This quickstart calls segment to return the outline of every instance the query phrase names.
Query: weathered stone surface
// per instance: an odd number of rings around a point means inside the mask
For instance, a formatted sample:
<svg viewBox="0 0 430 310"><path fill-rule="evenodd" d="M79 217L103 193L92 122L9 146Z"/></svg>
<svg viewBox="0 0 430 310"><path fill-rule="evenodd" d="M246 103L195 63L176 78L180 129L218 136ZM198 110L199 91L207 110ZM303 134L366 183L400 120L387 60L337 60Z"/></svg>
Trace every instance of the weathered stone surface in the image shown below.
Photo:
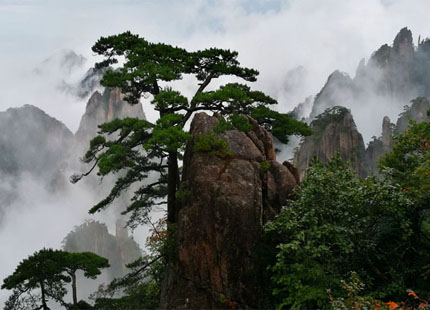
<svg viewBox="0 0 430 310"><path fill-rule="evenodd" d="M369 144L366 150L365 165L366 165L368 174L378 174L378 162L379 158L392 150L392 134L391 121L386 115L383 120L382 127L382 137L372 140Z"/></svg>
<svg viewBox="0 0 430 310"><path fill-rule="evenodd" d="M141 104L131 105L124 101L121 92L119 88L105 88L104 93L100 94L98 91L94 92L88 101L85 113L82 117L79 128L75 135L76 135L78 141L87 147L90 140L97 135L98 129L98 125L111 121L116 118L121 119L128 117L134 117L142 119L146 119Z"/></svg>
<svg viewBox="0 0 430 310"><path fill-rule="evenodd" d="M411 106L407 108L401 115L397 121L395 129L395 135L404 132L408 127L409 123L409 119L413 120L419 123L430 120L430 116L427 112L429 111L430 107L430 103L428 99L424 97L418 97L411 101Z"/></svg>
<svg viewBox="0 0 430 310"><path fill-rule="evenodd" d="M382 135L381 137L384 153L390 152L392 148L392 133L391 122L389 117L385 116L383 119L382 130Z"/></svg>
<svg viewBox="0 0 430 310"><path fill-rule="evenodd" d="M299 183L297 178L293 174L288 167L275 161L270 161L271 165L269 170L266 176L267 184L267 200L265 204L264 220L268 220L272 219L279 213L281 204L279 203L288 199L293 190Z"/></svg>
<svg viewBox="0 0 430 310"><path fill-rule="evenodd" d="M340 105L344 105L347 103L353 102L355 94L354 91L354 85L353 81L349 75L345 73L336 70L329 76L325 84L321 90L315 97L314 104L313 104L311 113L309 117L311 121L318 115L324 112L328 108Z"/></svg>
<svg viewBox="0 0 430 310"><path fill-rule="evenodd" d="M352 116L348 109L341 107L334 107L321 114L311 125L314 134L304 139L299 149L296 153L294 159L294 165L298 168L300 177L302 179L312 158L316 157L323 162L326 162L338 151L343 159L350 161L352 167L361 177L367 174L366 169L363 165L364 154L365 148L362 136L358 131Z"/></svg>
<svg viewBox="0 0 430 310"><path fill-rule="evenodd" d="M131 263L141 256L141 250L138 244L132 238L128 236L128 232L124 221L118 220L116 227L116 236L110 234L105 224L93 221L86 222L79 226L69 233L64 240L64 250L71 252L92 252L109 259L110 267L106 269L107 277L107 281L124 276L128 271L125 265Z"/></svg>
<svg viewBox="0 0 430 310"><path fill-rule="evenodd" d="M184 161L184 171L182 186L193 193L182 205L177 216L177 258L169 265L166 280L164 284L160 309L213 309L226 308L226 304L222 302L223 298L229 298L244 308L258 308L260 284L253 274L254 263L252 257L253 252L258 242L264 221L274 216L291 191L298 184L289 169L275 161L272 137L269 133L259 126L251 119L254 128L248 134L237 130L230 130L218 135L226 140L235 154L232 158L222 158L206 153L192 151L193 139L188 146ZM198 134L207 133L218 121L216 117L212 117L200 112L194 117L190 131L194 139ZM261 167L263 161L271 163L266 172Z"/></svg>
<svg viewBox="0 0 430 310"><path fill-rule="evenodd" d="M430 97L430 73L430 40L418 41L418 46L414 46L411 31L405 27L399 31L394 40L392 45L385 44L373 53L368 62L360 61L353 79L345 74L335 71L329 76L327 82L315 98L309 120L313 119L327 108L338 106L344 106L357 112L357 107L366 108L373 111L366 117L371 118L378 117L378 123L387 112L383 112L382 106L389 106L396 111L400 111L404 104L419 96ZM366 126L371 128L371 123Z"/></svg>
<svg viewBox="0 0 430 310"><path fill-rule="evenodd" d="M19 108L10 108L4 112L0 112L0 174L3 173L7 175L15 176L26 173L48 180L52 177L56 170L62 166L73 142L73 134L63 123L48 115L43 111L36 107L31 105L25 105Z"/></svg>
<svg viewBox="0 0 430 310"><path fill-rule="evenodd" d="M300 177L298 169L291 163L289 161L285 161L284 160L283 165L288 168L289 171L293 174L294 178L295 179L297 184L301 183L300 182Z"/></svg>

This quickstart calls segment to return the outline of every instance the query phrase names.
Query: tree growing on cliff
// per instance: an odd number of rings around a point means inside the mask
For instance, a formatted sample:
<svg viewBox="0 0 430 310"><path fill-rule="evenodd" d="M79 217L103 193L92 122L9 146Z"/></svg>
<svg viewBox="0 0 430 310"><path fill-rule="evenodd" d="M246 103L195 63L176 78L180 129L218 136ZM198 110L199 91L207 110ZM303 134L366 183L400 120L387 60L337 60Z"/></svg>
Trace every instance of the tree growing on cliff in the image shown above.
<svg viewBox="0 0 430 310"><path fill-rule="evenodd" d="M129 270L126 275L121 278L115 278L109 285L100 285L98 291L91 295L90 298L95 300L94 309L109 310L121 309L124 310L147 309L158 309L160 300L161 288L161 283L164 272L164 265L160 258L166 255L166 251L169 251L167 242L168 236L164 217L157 222L153 224L153 228L150 229L151 235L147 238L146 247L151 254L143 256L131 263L126 265Z"/></svg>
<svg viewBox="0 0 430 310"><path fill-rule="evenodd" d="M353 173L337 154L326 165L318 162L309 168L307 175L296 193L296 199L288 203L276 219L266 225L266 237L276 243L276 258L271 267L275 298L279 308L306 309L331 309L326 291L329 287L335 294L342 295L340 280L346 279L351 271L355 271L369 284L367 289L378 298L401 298L407 288L417 288L420 281L418 269L424 266L419 262L411 263L416 257L411 246L415 241L414 225L409 221L414 215L410 214L411 202L402 191L400 186L387 180L381 180L371 177L363 180Z"/></svg>
<svg viewBox="0 0 430 310"><path fill-rule="evenodd" d="M386 172L389 176L397 181L402 186L405 193L416 200L420 200L423 204L430 199L430 122L424 122L418 123L411 120L408 129L404 132L394 137L394 144L393 151L385 155L380 161L380 168Z"/></svg>
<svg viewBox="0 0 430 310"><path fill-rule="evenodd" d="M13 274L4 279L1 288L4 289L14 290L6 304L5 309L41 309L45 310L49 309L47 303L49 299L59 303L64 307L69 308L69 304L63 299L67 291L63 285L72 282L73 302L74 307L78 304L76 290L76 271L82 270L85 277L94 278L100 274L100 269L109 266L108 260L93 253L88 252L76 253L71 253L59 250L47 249L42 249L22 261L17 267Z"/></svg>
<svg viewBox="0 0 430 310"><path fill-rule="evenodd" d="M4 289L14 290L12 295L6 303L6 309L18 309L17 305L23 303L35 306L40 302L41 303L36 309L48 310L47 300L51 299L64 305L63 297L67 293L62 283L71 281L67 275L63 274L64 270L65 256L63 251L48 249L42 249L20 262L13 274L4 279L1 288ZM23 301L20 296L27 295ZM40 295L37 294L40 290Z"/></svg>
<svg viewBox="0 0 430 310"><path fill-rule="evenodd" d="M110 173L123 172L107 197L90 209L90 213L94 213L105 208L126 189L136 182L138 187L132 200L125 213L130 213L129 224L134 225L145 222L146 215L154 205L167 203L167 223L175 223L178 205L176 194L180 187L181 176L178 162L182 157L189 134L183 129L196 111L211 111L220 114L232 125L246 128L247 119L240 114L250 115L282 142L287 142L290 134L307 135L311 133L306 125L286 115L269 109L268 106L277 103L274 99L259 91L253 91L247 84L230 83L210 91L206 90L216 78L229 76L240 78L248 82L255 82L258 74L256 70L240 66L237 52L215 48L191 52L181 48L161 43L151 43L129 32L117 35L100 38L92 48L95 53L103 56L104 60L97 64L98 69L119 63L117 59L122 58L122 65L115 70L108 70L101 81L102 85L109 87L119 87L124 95L124 99L131 104L137 104L142 97L150 98L155 110L159 112L159 118L156 123L135 119L115 120L100 126L100 135L93 139L82 161L93 164L88 173L73 176L71 182L75 182L98 167L98 174L102 177ZM194 77L198 82L195 93L190 99L174 89L171 82L180 80L186 75ZM147 177L155 172L159 178L151 183L142 183ZM112 139L107 139L107 135L118 134Z"/></svg>
<svg viewBox="0 0 430 310"><path fill-rule="evenodd" d="M63 252L67 254L65 260L65 272L70 276L72 287L72 291L73 305L78 305L77 292L76 272L79 270L83 271L85 277L94 279L101 274L101 269L109 267L109 263L107 259L90 252L71 253Z"/></svg>

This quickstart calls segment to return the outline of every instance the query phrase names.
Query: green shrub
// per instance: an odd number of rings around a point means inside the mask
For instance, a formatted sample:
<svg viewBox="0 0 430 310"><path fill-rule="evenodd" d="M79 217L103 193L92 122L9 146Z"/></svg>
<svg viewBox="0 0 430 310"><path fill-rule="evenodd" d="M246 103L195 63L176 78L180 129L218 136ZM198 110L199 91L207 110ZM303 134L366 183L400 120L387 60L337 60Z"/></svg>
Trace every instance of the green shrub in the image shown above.
<svg viewBox="0 0 430 310"><path fill-rule="evenodd" d="M223 133L226 131L234 129L234 128L231 122L228 121L223 118L220 118L218 122L218 124L213 127L213 131L218 134Z"/></svg>
<svg viewBox="0 0 430 310"><path fill-rule="evenodd" d="M271 162L267 160L260 163L260 174L264 174L265 173L269 170L271 166Z"/></svg>
<svg viewBox="0 0 430 310"><path fill-rule="evenodd" d="M249 122L248 118L242 115L234 114L232 114L231 117L231 122L234 127L235 128L246 133L252 130L252 126Z"/></svg>
<svg viewBox="0 0 430 310"><path fill-rule="evenodd" d="M234 153L228 149L228 143L223 139L218 137L212 132L208 132L205 134L201 134L196 136L195 138L193 150L195 152L206 152L212 155L217 156L222 158L233 157Z"/></svg>

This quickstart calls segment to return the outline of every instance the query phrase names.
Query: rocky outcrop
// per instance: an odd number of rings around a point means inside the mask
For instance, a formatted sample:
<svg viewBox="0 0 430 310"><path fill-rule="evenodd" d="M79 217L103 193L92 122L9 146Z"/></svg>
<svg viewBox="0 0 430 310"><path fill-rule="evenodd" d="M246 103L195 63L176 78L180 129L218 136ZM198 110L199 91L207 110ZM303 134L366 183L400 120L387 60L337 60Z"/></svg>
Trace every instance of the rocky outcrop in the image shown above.
<svg viewBox="0 0 430 310"><path fill-rule="evenodd" d="M427 39L419 42L416 48L413 43L412 33L408 28L402 28L396 36L392 45L385 44L372 54L368 62L361 60L357 68L355 77L351 79L348 75L336 71L330 75L320 93L316 95L313 104L310 120L328 108L336 106L344 106L356 110L360 107L369 110L376 106L372 114L368 114L368 118L376 113L384 113L380 106L389 106L396 111L400 112L404 103L419 96L430 96L430 41ZM381 120L384 115L379 115Z"/></svg>
<svg viewBox="0 0 430 310"><path fill-rule="evenodd" d="M23 173L28 173L48 180L56 170L61 167L69 151L73 141L73 135L64 124L48 115L37 107L25 104L22 108L11 108L4 112L0 112L0 174L4 173L12 175L17 175Z"/></svg>
<svg viewBox="0 0 430 310"><path fill-rule="evenodd" d="M131 105L123 100L124 97L119 88L105 88L103 95L97 91L91 96L87 104L85 113L82 117L79 128L75 135L80 143L83 143L87 147L90 140L97 135L98 125L111 121L116 118L121 119L128 117L134 117L142 119L146 119L141 104Z"/></svg>
<svg viewBox="0 0 430 310"><path fill-rule="evenodd" d="M119 88L109 88L107 86L102 94L97 91L92 94L87 104L85 113L82 117L79 127L75 135L75 151L74 156L70 161L72 167L74 167L74 173L80 172L83 173L87 172L88 166L79 161L88 149L91 139L98 135L99 125L116 119L133 118L145 119L145 115L141 103L132 105L123 100L124 96L121 92ZM117 179L118 175L108 175L100 185L100 178L96 174L92 174L83 179L87 187L94 189L94 193L102 199L107 196ZM130 188L123 191L113 204L116 209L120 212L124 211L134 193L134 189ZM63 175L58 178L69 178L70 176ZM115 138L115 134L110 136L111 140ZM118 218L122 217L118 214Z"/></svg>
<svg viewBox="0 0 430 310"><path fill-rule="evenodd" d="M298 167L300 177L303 177L305 171L309 164L311 158L315 156L323 162L327 161L334 153L335 151L339 151L343 159L351 161L352 167L361 177L378 173L378 160L384 155L392 151L393 147L393 136L403 132L409 127L409 119L418 122L430 121L430 103L428 99L424 97L419 97L411 101L411 106L405 106L405 110L399 117L395 126L386 115L382 122L382 133L380 137L373 137L366 149L364 147L361 136L356 127L351 115L347 109L338 107L327 111L317 117L311 124L314 134L305 138L299 149L295 154L294 164Z"/></svg>
<svg viewBox="0 0 430 310"><path fill-rule="evenodd" d="M391 151L392 149L392 126L389 117L385 116L383 119L382 128L382 135L381 137L382 145L384 153L387 153Z"/></svg>
<svg viewBox="0 0 430 310"><path fill-rule="evenodd" d="M48 115L37 107L25 104L22 108L10 108L4 112L0 112L0 227L3 219L3 214L14 202L19 201L21 189L20 187L21 181L31 178L37 178L39 184L47 189L52 193L56 190L57 186L61 186L61 183L53 183L56 177L57 172L63 170L66 164L66 159L70 151L74 141L73 135L63 123Z"/></svg>
<svg viewBox="0 0 430 310"><path fill-rule="evenodd" d="M378 174L378 161L381 157L387 153L391 152L393 144L392 137L392 125L390 120L387 116L383 118L382 129L382 135L378 138L374 137L372 141L370 141L368 146L366 150L366 155L364 165L366 166L368 174Z"/></svg>
<svg viewBox="0 0 430 310"><path fill-rule="evenodd" d="M354 85L352 80L348 74L338 71L334 71L328 78L326 83L320 92L316 95L310 116L310 120L312 120L318 115L324 112L328 108L341 105L343 106L354 101Z"/></svg>
<svg viewBox="0 0 430 310"><path fill-rule="evenodd" d="M226 297L242 308L258 308L260 284L253 273L254 267L252 256L258 243L264 222L274 216L279 211L282 204L297 184L296 180L288 167L276 162L272 138L271 134L262 128L253 120L249 119L253 129L247 133L237 130L229 130L215 136L228 142L228 149L233 152L220 153L196 151L196 137L208 134L218 122L217 118L200 112L193 119L190 132L193 137L186 150L181 191L189 193L177 213L177 255L170 262L162 294L160 309L216 309L228 307L225 303Z"/></svg>
<svg viewBox="0 0 430 310"><path fill-rule="evenodd" d="M89 251L106 258L109 260L110 267L107 269L108 281L124 276L127 271L125 265L130 263L139 258L141 254L141 250L137 243L129 236L124 222L118 220L116 227L116 236L109 233L105 224L93 221L89 221L77 227L67 235L63 242L65 251L72 252L84 252Z"/></svg>
<svg viewBox="0 0 430 310"><path fill-rule="evenodd" d="M429 119L427 115L428 103L424 97L430 96L430 39L418 40L418 46L414 47L412 32L405 27L399 31L394 40L392 45L385 44L372 54L367 64L363 58L357 68L355 77L352 79L346 74L336 71L330 75L322 90L315 97L309 118L303 118L311 122L327 109L337 106L342 106L353 110L356 116L366 127L366 132L378 132L380 122L383 118L383 132L381 137L371 140L364 156L364 148L361 142L361 136L352 122L331 124L317 129L314 135L305 139L299 151L295 156L295 164L298 168L302 177L311 157L316 156L324 161L333 154L333 150L339 150L343 158L350 160L354 169L361 176L365 176L371 173L377 173L377 160L392 149L392 131L391 124L388 118L384 118L387 114L395 115L400 112L404 104L414 98L419 98L412 101L412 106L403 112L394 129L394 134L398 134L407 129L408 117L419 122ZM301 105L290 114L299 119L297 111L301 111ZM346 131L341 133L341 128Z"/></svg>
<svg viewBox="0 0 430 310"><path fill-rule="evenodd" d="M342 158L349 161L353 169L361 176L366 176L367 172L363 163L365 147L362 136L358 131L352 116L348 109L341 107L334 107L317 116L311 124L311 128L314 134L305 138L295 154L294 163L298 170L302 179L312 158L316 157L323 162L327 162L336 152L339 152Z"/></svg>
<svg viewBox="0 0 430 310"><path fill-rule="evenodd" d="M61 90L67 93L77 97L83 99L95 92L96 90L102 92L104 88L101 84L101 79L102 81L103 75L111 68L99 68L101 69L90 68L83 76L79 81L75 82L67 82L62 80L58 87Z"/></svg>
<svg viewBox="0 0 430 310"><path fill-rule="evenodd" d="M419 123L419 122L430 121L429 109L430 111L430 103L428 99L424 97L419 97L411 101L411 106L405 106L405 110L400 116L396 123L395 130L395 135L404 132L408 127L409 123L409 119L413 120Z"/></svg>

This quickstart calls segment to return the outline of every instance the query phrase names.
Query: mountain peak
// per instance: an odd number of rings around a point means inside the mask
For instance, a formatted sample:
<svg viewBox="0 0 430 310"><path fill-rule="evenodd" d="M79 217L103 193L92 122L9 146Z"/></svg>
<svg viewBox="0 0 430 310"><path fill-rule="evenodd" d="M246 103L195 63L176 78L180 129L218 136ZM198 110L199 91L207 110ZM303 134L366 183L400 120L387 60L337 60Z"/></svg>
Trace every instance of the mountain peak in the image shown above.
<svg viewBox="0 0 430 310"><path fill-rule="evenodd" d="M401 52L401 51L403 47L407 47L408 48L413 47L413 43L412 32L407 27L403 27L396 36L393 42L393 50L396 52Z"/></svg>

